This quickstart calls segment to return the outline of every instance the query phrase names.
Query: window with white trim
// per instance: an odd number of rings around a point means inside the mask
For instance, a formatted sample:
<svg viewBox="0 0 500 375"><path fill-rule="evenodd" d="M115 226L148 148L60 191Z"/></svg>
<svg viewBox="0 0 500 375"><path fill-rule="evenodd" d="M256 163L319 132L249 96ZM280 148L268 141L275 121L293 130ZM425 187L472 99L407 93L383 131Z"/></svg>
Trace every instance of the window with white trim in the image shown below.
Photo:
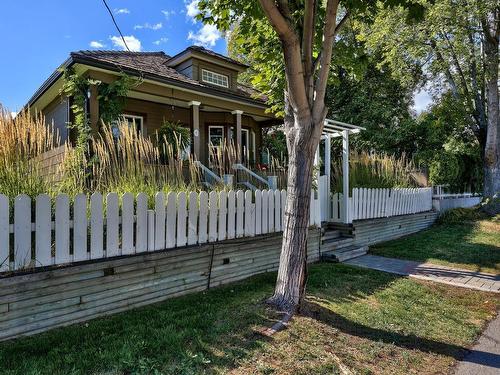
<svg viewBox="0 0 500 375"><path fill-rule="evenodd" d="M227 88L229 87L229 80L227 75L221 74L211 71L204 69L202 69L202 81L208 83L219 86Z"/></svg>
<svg viewBox="0 0 500 375"><path fill-rule="evenodd" d="M208 126L209 150L209 166L212 167L214 162L213 158L215 157L216 159L221 156L221 153L224 142L224 126L214 125Z"/></svg>
<svg viewBox="0 0 500 375"><path fill-rule="evenodd" d="M221 147L223 143L224 139L224 127L222 126L209 126L209 141L211 146Z"/></svg>
<svg viewBox="0 0 500 375"><path fill-rule="evenodd" d="M113 121L111 125L113 136L117 139L120 135L119 124L128 124L129 127L135 128L138 133L143 132L144 121L143 116L139 116L126 114L122 114L117 121Z"/></svg>

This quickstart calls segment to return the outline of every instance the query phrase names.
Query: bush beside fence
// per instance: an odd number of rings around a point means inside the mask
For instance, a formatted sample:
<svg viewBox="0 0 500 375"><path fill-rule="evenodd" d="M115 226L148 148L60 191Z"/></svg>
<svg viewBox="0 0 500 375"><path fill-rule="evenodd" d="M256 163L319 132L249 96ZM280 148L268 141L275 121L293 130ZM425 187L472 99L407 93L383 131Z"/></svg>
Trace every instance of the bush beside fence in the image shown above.
<svg viewBox="0 0 500 375"><path fill-rule="evenodd" d="M12 224L8 197L0 194L0 271L14 271L133 254L226 240L282 231L286 192L282 190L244 191L235 191L176 193L171 192L166 195L160 192L155 195L154 210L148 209L148 196L143 193L134 196L128 192L120 197L115 193L109 193L104 197L98 192L89 197L84 194L77 195L72 203L65 193L54 198L54 209L50 197L45 194L37 196L34 205L28 195L18 195L14 201ZM320 226L319 201L313 192L311 199L310 224Z"/></svg>

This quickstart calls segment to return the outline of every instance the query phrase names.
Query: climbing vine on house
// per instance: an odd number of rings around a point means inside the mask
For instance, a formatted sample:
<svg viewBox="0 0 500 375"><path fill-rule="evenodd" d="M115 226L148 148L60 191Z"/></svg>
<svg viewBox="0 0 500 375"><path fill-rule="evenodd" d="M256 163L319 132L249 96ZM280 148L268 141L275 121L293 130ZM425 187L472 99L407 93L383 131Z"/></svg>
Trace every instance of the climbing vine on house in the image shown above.
<svg viewBox="0 0 500 375"><path fill-rule="evenodd" d="M129 90L133 87L139 84L139 80L122 73L118 79L108 84L79 74L72 68L66 68L63 77L64 82L60 93L64 96L72 98L71 110L74 116L74 121L68 124L68 128L76 130L76 140L75 144L67 158L65 168L73 178L68 179L68 189L83 187L89 174L92 161L89 157L88 153L91 136L91 131L90 120L86 112L87 95L91 85L96 85L97 89L99 108L99 117L106 125L118 119L123 110L125 98Z"/></svg>
<svg viewBox="0 0 500 375"><path fill-rule="evenodd" d="M100 118L106 125L118 119L123 110L125 98L129 90L141 82L137 79L122 73L118 79L108 84L98 80L83 76L75 72L73 68L67 68L64 72L64 83L61 92L64 96L72 97L72 102L71 109L74 115L74 122L69 124L70 128L76 129L77 133L76 147L86 147L90 137L90 121L85 110L88 90L91 85L96 85L98 94L99 112Z"/></svg>

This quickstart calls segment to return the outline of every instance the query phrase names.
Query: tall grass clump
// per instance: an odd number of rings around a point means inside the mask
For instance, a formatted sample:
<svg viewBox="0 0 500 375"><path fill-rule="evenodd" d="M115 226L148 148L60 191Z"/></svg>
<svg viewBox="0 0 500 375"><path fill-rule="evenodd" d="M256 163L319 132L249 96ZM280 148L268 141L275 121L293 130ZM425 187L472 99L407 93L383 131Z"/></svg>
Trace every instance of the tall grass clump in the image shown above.
<svg viewBox="0 0 500 375"><path fill-rule="evenodd" d="M21 112L14 118L0 106L0 192L12 199L19 194L26 194L32 197L42 193L56 194L57 189L50 177L44 175L43 166L40 158L42 154L60 146L59 138L54 132L52 127L45 124L45 119L39 114L32 116L26 111Z"/></svg>
<svg viewBox="0 0 500 375"><path fill-rule="evenodd" d="M156 192L199 190L197 184L199 180L198 171L191 159L185 160L173 151L181 149L178 145L174 146L165 141L160 143L158 137L152 139L141 135L135 128L123 123L117 126L119 136L115 135L109 126L103 126L101 132L92 139L90 148L91 160L91 175L89 179L89 191L112 192L123 193L127 192L136 193L143 192L153 197Z"/></svg>
<svg viewBox="0 0 500 375"><path fill-rule="evenodd" d="M414 163L404 155L399 158L395 156L382 153L374 153L351 151L349 161L349 180L350 188L364 187L365 188L392 188L415 187L416 185L412 174L416 169ZM332 190L337 192L342 191L342 160L336 159L332 161Z"/></svg>

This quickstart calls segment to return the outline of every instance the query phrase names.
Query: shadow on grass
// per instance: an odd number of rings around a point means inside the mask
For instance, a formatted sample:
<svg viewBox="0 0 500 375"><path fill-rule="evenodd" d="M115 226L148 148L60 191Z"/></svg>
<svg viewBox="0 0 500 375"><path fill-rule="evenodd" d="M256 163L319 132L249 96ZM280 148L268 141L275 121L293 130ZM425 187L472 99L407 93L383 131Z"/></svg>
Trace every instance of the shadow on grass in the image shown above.
<svg viewBox="0 0 500 375"><path fill-rule="evenodd" d="M229 371L238 367L265 347L272 351L267 344L272 343L277 337L267 338L256 332L259 328L272 326L279 317L264 304L265 299L272 294L276 273L257 276L242 282L204 292L185 296L86 323L58 329L31 337L0 343L0 361L4 373L12 375L17 374L153 374L208 373ZM307 290L318 302L322 299L349 307L358 301L389 288L399 277L385 273L360 269L339 264L318 264L311 267ZM372 340L393 343L402 347L438 353L460 358L466 350L462 347L425 339L414 335L406 336L358 324L340 316L314 302L309 302L305 309L306 314L343 332Z"/></svg>
<svg viewBox="0 0 500 375"><path fill-rule="evenodd" d="M3 374L179 374L192 374L210 372L212 368L230 369L236 367L238 362L248 356L271 339L262 336L255 332L254 327L270 326L278 319L261 301L271 293L275 274L258 275L248 281L172 299L159 303L110 316L28 337L0 343L0 361Z"/></svg>
<svg viewBox="0 0 500 375"><path fill-rule="evenodd" d="M462 224L438 224L424 231L395 240L383 243L370 247L371 254L417 261L438 263L446 265L448 263L453 266L479 271L500 274L500 230L481 228L480 222L470 222Z"/></svg>
<svg viewBox="0 0 500 375"><path fill-rule="evenodd" d="M463 359L468 352L475 354L469 357L471 362L493 367L500 368L500 355L493 353L471 350L465 347L424 338L414 335L404 335L396 332L392 332L371 327L357 323L347 319L316 303L307 300L304 305L301 311L302 315L315 319L336 329L343 333L370 340L377 342L382 342L395 345L399 347L411 350L417 350L447 356L459 360Z"/></svg>

